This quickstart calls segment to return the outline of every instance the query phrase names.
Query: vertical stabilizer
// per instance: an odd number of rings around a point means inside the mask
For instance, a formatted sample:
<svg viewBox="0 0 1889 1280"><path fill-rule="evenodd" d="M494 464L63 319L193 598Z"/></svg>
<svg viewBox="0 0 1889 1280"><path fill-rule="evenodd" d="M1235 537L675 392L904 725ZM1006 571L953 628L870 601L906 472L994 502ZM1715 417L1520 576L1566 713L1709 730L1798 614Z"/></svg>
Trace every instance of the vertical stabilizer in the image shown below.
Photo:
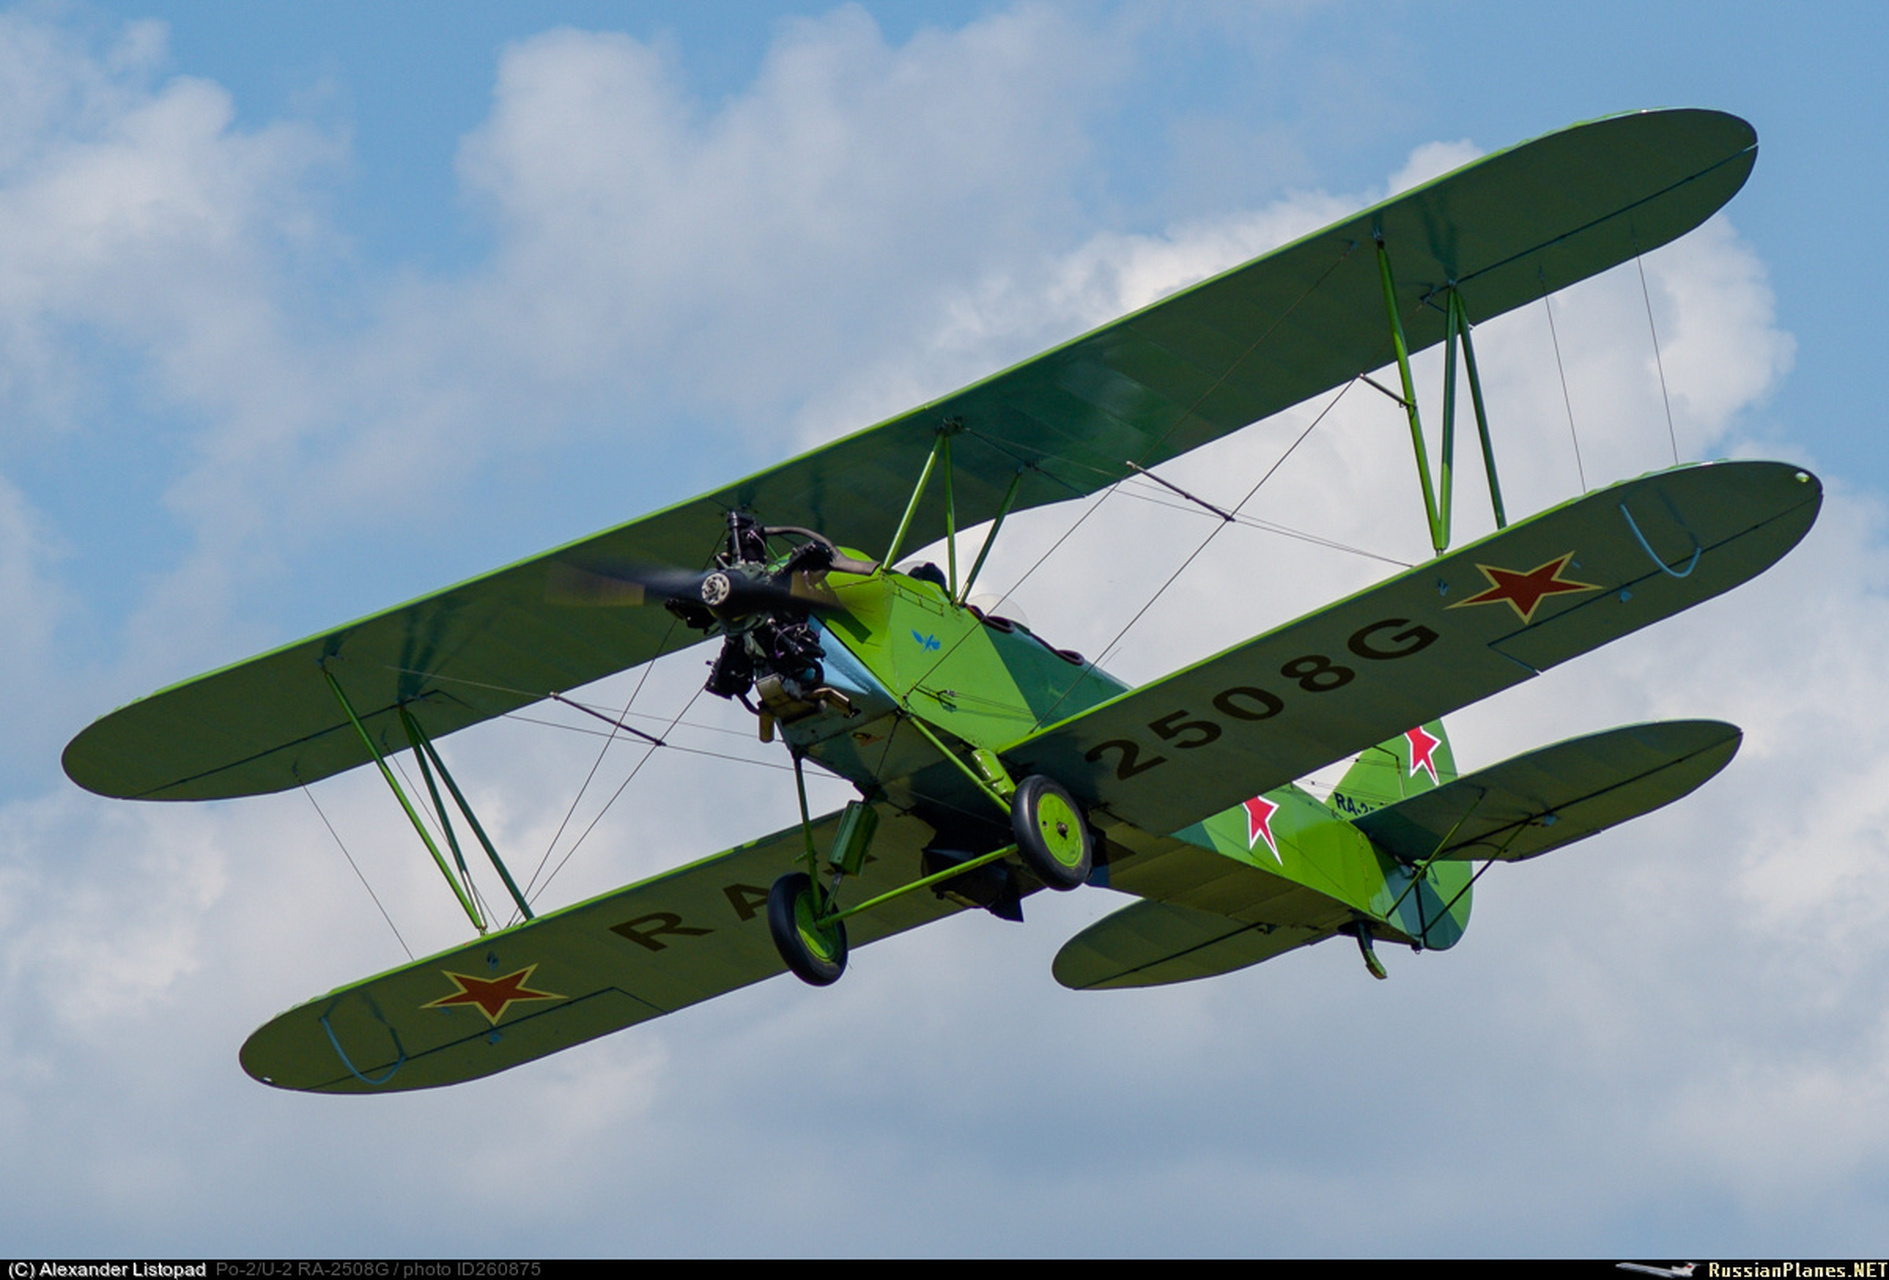
<svg viewBox="0 0 1889 1280"><path fill-rule="evenodd" d="M1439 719L1420 725L1362 752L1327 800L1328 807L1339 816L1352 819L1451 781L1458 775L1446 730Z"/></svg>

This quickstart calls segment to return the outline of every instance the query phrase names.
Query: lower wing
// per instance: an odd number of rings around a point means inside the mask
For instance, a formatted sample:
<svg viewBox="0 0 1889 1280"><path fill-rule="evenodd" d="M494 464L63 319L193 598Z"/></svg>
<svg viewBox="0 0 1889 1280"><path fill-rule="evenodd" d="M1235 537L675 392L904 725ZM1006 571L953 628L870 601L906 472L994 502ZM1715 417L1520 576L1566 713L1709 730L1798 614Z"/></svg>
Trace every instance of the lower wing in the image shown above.
<svg viewBox="0 0 1889 1280"><path fill-rule="evenodd" d="M241 1049L241 1064L252 1077L280 1088L335 1093L364 1093L437 1087L489 1075L786 971L766 926L766 900L773 880L796 863L806 846L797 827L345 987L283 1013L255 1032ZM852 883L864 897L914 880L930 828L883 805L870 859ZM852 945L857 946L954 913L957 903L913 892L849 921ZM831 845L838 814L814 823L815 848Z"/></svg>

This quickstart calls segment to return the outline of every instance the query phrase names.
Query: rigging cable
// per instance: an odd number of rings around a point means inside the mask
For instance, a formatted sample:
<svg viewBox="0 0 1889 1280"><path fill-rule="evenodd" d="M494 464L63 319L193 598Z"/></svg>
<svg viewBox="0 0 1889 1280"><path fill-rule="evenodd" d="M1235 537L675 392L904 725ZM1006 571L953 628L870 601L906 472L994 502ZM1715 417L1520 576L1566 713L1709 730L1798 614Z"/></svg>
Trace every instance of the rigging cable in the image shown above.
<svg viewBox="0 0 1889 1280"><path fill-rule="evenodd" d="M1569 390L1561 355L1552 307L1544 276L1538 267L1538 275L1543 287L1542 298L1546 312L1564 400L1577 467L1577 474L1584 494L1588 491L1584 475L1584 469L1576 431Z"/></svg>
<svg viewBox="0 0 1889 1280"><path fill-rule="evenodd" d="M614 730L605 740L578 790L523 891L528 897L555 849L557 843L568 826L578 805L602 763L609 748L618 738ZM646 663L620 714L626 717L645 684L658 658L662 657L679 621L673 616L659 644L657 654Z"/></svg>
<svg viewBox="0 0 1889 1280"><path fill-rule="evenodd" d="M665 741L656 745L678 753L790 772L791 766L751 757L685 746ZM503 719L597 737L609 737L608 732L604 730L540 719L516 713L504 713ZM735 731L712 725L690 724L681 726L733 735ZM754 735L750 732L739 736L751 741Z"/></svg>
<svg viewBox="0 0 1889 1280"><path fill-rule="evenodd" d="M1137 465L1129 462L1132 468L1145 474L1125 476L1108 482L1117 486L1121 496L1168 509L1198 514L1203 508L1224 521L1230 516L1233 521L1249 528L1382 562L1403 569L1414 567L1414 563L1291 527L1238 512L1224 512L1189 495L1186 502L1175 501L1153 487L1138 482L1151 480L1163 490L1172 490L1173 486ZM1105 475L1109 474L1104 468L1062 455L1046 454L1044 458L1066 463L1073 467ZM984 439L968 429L965 434ZM1078 492L1075 497L1080 498L1092 495Z"/></svg>
<svg viewBox="0 0 1889 1280"><path fill-rule="evenodd" d="M557 873L562 869L652 756L657 748L652 746L631 770L628 775L566 852L564 856L537 887L540 897ZM707 688L698 688L671 723L670 732Z"/></svg>
<svg viewBox="0 0 1889 1280"><path fill-rule="evenodd" d="M1339 403L1357 380L1353 379L1345 383L1331 400L1267 470L1233 509L1235 515L1249 502ZM1228 520L1216 523L1201 542L1171 574L1100 652L1107 655L1130 630L1227 525ZM1054 712L1078 685L1079 681L1071 683L1068 690L1037 717L1033 730L1039 729L1052 718ZM1100 657L1084 663L1084 675L1095 669Z"/></svg>
<svg viewBox="0 0 1889 1280"><path fill-rule="evenodd" d="M516 712L502 712L499 718L606 739L605 750L616 737L618 729L633 734L650 744L645 756L634 766L630 775L617 790L551 872L551 876L555 875L601 819L656 748L661 747L673 752L784 772L792 772L791 766L779 764L773 761L683 745L667 739L667 735L671 734L679 727L729 735L748 740L751 734L708 723L686 721L685 717L702 691L698 689L696 693L677 715L668 720L662 737L647 734L594 707L554 692L548 693L492 683L442 675L438 673L420 671L388 665L387 670L427 675L438 680L470 685L496 692L523 695L535 700L552 700L600 719L613 726L611 730L593 729L582 726L541 719ZM528 893L535 887L540 895L549 883L550 876L546 876L543 884L537 884L537 875L542 872L552 850L548 850L525 889ZM494 918L489 905L468 873L466 878L477 903L486 911L488 920ZM439 831L438 820L429 806L421 806L421 811L435 831ZM663 721L665 717L641 713L631 713L626 706L621 715L624 720L633 714L638 718ZM398 760L393 761L410 790L414 788L412 780ZM514 907L505 927L509 927L520 919L519 914ZM372 897L373 892L364 877L360 878ZM591 767L593 776L601 759ZM572 813L567 812L565 820L567 824ZM355 867L357 876L361 875L359 867ZM637 695L634 691L631 696L632 702ZM347 855L346 847L342 846L343 854ZM383 918L387 914L382 906ZM337 845L341 841L336 834ZM376 897L376 906L381 905ZM330 826L331 835L334 829ZM390 928L393 922L389 919ZM394 933L399 937L398 930ZM572 807L574 812L575 800Z"/></svg>
<svg viewBox="0 0 1889 1280"><path fill-rule="evenodd" d="M1223 371L1176 416L1161 436L1148 445L1141 455L1143 462L1158 461L1157 454L1170 436L1184 423L1192 417L1209 396L1219 390L1247 358L1260 348L1285 321L1294 314L1301 305L1316 292L1343 263L1347 261L1360 242L1352 240L1331 262L1324 271L1288 306L1282 309L1276 318L1238 354L1227 363ZM1122 488L1123 483L1137 472L1144 476L1148 475L1143 466L1132 460L1126 460L1125 465L1130 469L1100 493L1098 498L1044 554L1004 592L1000 600L1009 598L1067 539L1077 528L1105 502L1107 498ZM970 633L963 637L932 664L931 671L937 670L951 655ZM1296 448L1299 441L1295 441L1281 458L1280 463ZM1091 660L1084 665L1084 674L1095 668L1095 661ZM1349 387L1348 382L1339 392L1340 398ZM1213 531L1217 534L1219 527L1225 527L1224 522ZM1039 727L1044 721L1040 718L1037 722ZM1078 686L1072 683L1071 690ZM1064 699L1059 698L1056 706ZM1215 535L1209 534L1209 541ZM1272 475L1270 469L1266 476ZM980 439L989 439L980 435ZM1278 463L1272 468L1276 470ZM1261 484L1266 481L1262 477ZM1234 510L1237 516L1237 506ZM1301 434L1300 441L1304 438Z"/></svg>
<svg viewBox="0 0 1889 1280"><path fill-rule="evenodd" d="M1414 563L1235 511L1228 514L1233 522L1252 529L1355 555L1405 569L1414 568ZM1174 502L1159 494L1143 490L1125 483L1121 491L1123 496L1172 510L1194 513L1200 510L1199 505ZM1209 508L1214 514L1219 515L1219 508Z"/></svg>
<svg viewBox="0 0 1889 1280"><path fill-rule="evenodd" d="M1652 338L1653 346L1672 452L1674 466L1679 465L1679 454L1676 441L1676 434L1657 331L1650 302L1650 295L1644 271L1642 258L1638 251L1636 235L1635 240L1635 262L1642 288L1643 300Z"/></svg>
<svg viewBox="0 0 1889 1280"><path fill-rule="evenodd" d="M656 741L652 737L622 721L633 719L662 722L666 717L650 713L625 712L620 720L613 719L604 708L575 700L556 691L535 690L460 677L414 668L383 664L385 670L398 674L424 676L437 682L459 684L484 690L522 697L527 703L551 700L593 716L647 740ZM514 711L497 712L497 717L598 736L608 736L602 731L526 716ZM751 729L734 729L704 722L681 722L681 727L748 739L753 737ZM658 740L657 745L696 754L716 754ZM725 759L737 760L741 757L718 756Z"/></svg>
<svg viewBox="0 0 1889 1280"><path fill-rule="evenodd" d="M346 859L393 933L409 960L415 958L383 905L336 831L315 799L307 784L301 783L301 788Z"/></svg>
<svg viewBox="0 0 1889 1280"><path fill-rule="evenodd" d="M549 861L558 841L568 826L582 797L586 792L610 747L618 739L614 727L600 748L597 756L578 790L533 873L523 891L524 895L529 896L540 875ZM619 716L619 720L627 717L633 704L644 686L657 660L669 653L668 645L680 621L679 617L673 615L658 645L657 651L643 665L643 669ZM723 535L718 534L706 558L711 559L721 544ZM640 770L642 764L654 750L653 745L642 759L634 766L630 776L634 778L636 770ZM564 859L558 864L560 868L570 855L568 851ZM611 802L606 803L605 810L614 802L614 794ZM694 699L692 697L688 705L693 706ZM573 844L571 852L578 846ZM595 826L595 818L590 825ZM578 844L583 840L580 835ZM674 727L673 721L669 729ZM542 893L542 885L538 889ZM517 918L515 912L513 918Z"/></svg>
<svg viewBox="0 0 1889 1280"><path fill-rule="evenodd" d="M1313 282L1237 355L1230 360L1220 374L1174 417L1168 428L1142 451L1142 462L1158 461L1157 454L1170 436L1194 415L1207 398L1219 390L1247 358L1251 356L1351 256L1361 242L1353 241L1348 244ZM1007 599L1110 495L1117 491L1132 472L1125 472L1119 479L1102 491L1098 499L1003 595ZM949 655L947 651L932 665L934 671ZM1142 469L1132 459L1125 464L1137 472ZM973 433L980 439L992 444L999 444L980 433Z"/></svg>
<svg viewBox="0 0 1889 1280"><path fill-rule="evenodd" d="M1036 561L1000 596L999 603L1012 598L1013 594L1076 531L1129 477L1124 476L1103 490L1097 497ZM925 680L956 650L955 643L952 648L941 655L926 674ZM962 637L956 644L963 643Z"/></svg>

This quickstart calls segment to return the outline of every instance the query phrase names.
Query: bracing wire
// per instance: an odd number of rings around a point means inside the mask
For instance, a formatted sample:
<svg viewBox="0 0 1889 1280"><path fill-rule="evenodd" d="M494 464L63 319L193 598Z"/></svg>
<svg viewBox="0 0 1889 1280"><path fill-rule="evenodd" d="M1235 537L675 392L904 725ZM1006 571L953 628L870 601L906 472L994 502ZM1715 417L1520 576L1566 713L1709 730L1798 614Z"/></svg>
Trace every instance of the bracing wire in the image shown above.
<svg viewBox="0 0 1889 1280"><path fill-rule="evenodd" d="M791 766L752 757L686 746L666 741L657 745L674 752L787 772L792 772ZM505 713L503 718L517 722L595 737L609 737L609 731L536 718L516 713ZM685 723L682 727L729 734L752 740L752 733L740 734L736 731L717 726Z"/></svg>
<svg viewBox="0 0 1889 1280"><path fill-rule="evenodd" d="M537 888L540 897L555 876L564 867L648 761L658 748L651 746L603 806ZM670 724L671 732L706 689L699 687Z"/></svg>
<svg viewBox="0 0 1889 1280"><path fill-rule="evenodd" d="M1405 569L1415 567L1412 562L1235 511L1229 513L1232 522L1251 529L1354 555ZM1122 491L1123 496L1168 509L1198 514L1202 508L1166 498L1162 494L1125 485Z"/></svg>
<svg viewBox="0 0 1889 1280"><path fill-rule="evenodd" d="M1172 433L1190 419L1209 396L1217 392L1247 358L1255 351L1347 260L1357 247L1357 241L1346 246L1314 281L1235 357L1228 362L1222 372L1177 415L1162 434L1144 450L1143 460L1155 459ZM1012 593L1039 568L1055 550L1129 478L1131 471L1102 491L1097 499L1057 541L1005 592L1006 596ZM947 655L941 655L932 669L942 663Z"/></svg>
<svg viewBox="0 0 1889 1280"><path fill-rule="evenodd" d="M1216 521L1206 536L1144 603L1101 651L1105 655L1112 651L1158 600L1231 521ZM1285 462L1335 408L1355 383L1355 379L1345 383L1325 406L1262 475L1232 511L1236 519L1244 506L1253 499ZM1068 690L1037 717L1035 727L1039 728L1053 718L1054 713L1068 696ZM1094 669L1100 657L1085 663L1084 673ZM1076 688L1078 682L1071 682L1070 692Z"/></svg>
<svg viewBox="0 0 1889 1280"><path fill-rule="evenodd" d="M609 749L619 737L613 730L600 746L597 755L546 848L523 891L529 895L567 827ZM627 717L631 707L642 690L655 664L654 657L644 667L618 718ZM658 647L657 658L667 651L668 642L679 622L673 616Z"/></svg>
<svg viewBox="0 0 1889 1280"><path fill-rule="evenodd" d="M410 960L414 958L413 953L406 943L387 911L330 821L326 816L306 784L302 784L301 788L350 866L393 933L397 941Z"/></svg>
<svg viewBox="0 0 1889 1280"><path fill-rule="evenodd" d="M607 709L571 698L556 691L529 689L388 664L384 668L394 673L426 677L437 682L457 684L521 697L531 702L551 700L614 723ZM604 731L526 716L517 712L501 712L498 717L600 737L610 736ZM697 721L682 721L680 727L749 739L752 731ZM665 721L665 716L631 711L622 713L622 720ZM660 745L697 754L714 754L665 742ZM621 723L619 727L641 736L641 732ZM741 759L733 756L720 756L726 759Z"/></svg>
<svg viewBox="0 0 1889 1280"><path fill-rule="evenodd" d="M528 897L556 848L558 842L568 827L578 805L587 791L611 746L618 738L617 730L613 729L600 746L597 755L571 802L526 885L522 892ZM669 652L669 643L679 623L679 618L672 616L654 655L644 665L635 685L616 718L619 723L629 716L631 708L644 687L657 660ZM716 545L720 544L721 538L717 535ZM640 769L642 760L634 768Z"/></svg>
<svg viewBox="0 0 1889 1280"><path fill-rule="evenodd" d="M1313 282L1237 355L1230 360L1220 374L1177 415L1162 434L1145 449L1142 456L1144 461L1156 459L1161 448L1174 431L1191 418L1210 395L1217 391L1243 362L1250 356L1348 259L1359 245L1355 241L1348 244ZM1126 460L1130 470L1100 491L1096 499L1071 525L1002 595L1009 599L1084 522L1142 468L1133 460ZM944 664L971 633L967 633L934 661L925 678ZM1085 673L1094 667L1094 662L1085 664ZM979 434L979 438L998 444Z"/></svg>
<svg viewBox="0 0 1889 1280"><path fill-rule="evenodd" d="M1583 493L1587 492L1584 470L1569 390L1554 320L1552 304L1543 278L1543 301L1546 312L1557 365L1577 468L1577 473Z"/></svg>
<svg viewBox="0 0 1889 1280"><path fill-rule="evenodd" d="M1643 300L1651 334L1666 420L1668 426L1674 466L1679 464L1679 456L1676 440L1676 433L1657 331L1650 302L1650 296L1641 256L1636 251L1635 262L1642 288Z"/></svg>
<svg viewBox="0 0 1889 1280"><path fill-rule="evenodd" d="M1292 527L1238 512L1224 512L1198 500L1178 501L1167 492L1167 482L1151 474L1133 475L1110 481L1120 496L1167 509L1197 514L1205 510L1224 520L1230 516L1233 522L1254 530L1354 555L1405 569L1414 567L1412 562ZM1043 460L1053 460L1077 469L1103 473L1105 469L1064 455L1049 454ZM985 441L989 439L967 430L968 434ZM1011 589L1011 593L1022 583L1021 577ZM1078 492L1075 497L1092 496ZM1002 442L988 440L995 446ZM1034 565L1025 578L1036 569Z"/></svg>
<svg viewBox="0 0 1889 1280"><path fill-rule="evenodd" d="M699 696L700 690L675 717L632 712L627 705L613 717L610 712L559 694L399 667L389 664L388 670L427 676L440 681L463 684L496 692L523 696L535 700L549 698L605 721L611 725L610 729L594 728L543 719L515 712L503 712L500 718L605 739L605 749L626 730L646 743L649 749L633 768L630 774L549 874L555 875L579 846L658 746L673 752L784 772L792 772L791 766L764 759L684 745L668 738L679 727L749 739L747 732L707 723L687 720L687 714ZM619 722L632 718L665 723L663 734L654 738ZM526 885L525 892L541 894L550 877L541 884L537 881L555 848L555 839ZM474 883L472 892L489 919L494 918L483 895ZM438 833L438 820L429 806L421 806L428 822ZM409 789L415 789L413 781L397 758L394 762ZM558 833L566 829L576 805L575 799ZM636 691L632 692L630 702L634 701L642 686L640 679ZM519 918L514 908L508 926ZM600 761L593 763L591 773L595 773Z"/></svg>

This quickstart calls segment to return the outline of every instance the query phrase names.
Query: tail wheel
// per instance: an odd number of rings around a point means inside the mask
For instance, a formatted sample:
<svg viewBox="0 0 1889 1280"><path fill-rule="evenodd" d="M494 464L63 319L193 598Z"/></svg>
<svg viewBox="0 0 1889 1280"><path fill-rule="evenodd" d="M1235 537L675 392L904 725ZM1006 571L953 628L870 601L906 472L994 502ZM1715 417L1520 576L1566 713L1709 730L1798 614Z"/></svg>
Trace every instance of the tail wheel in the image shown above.
<svg viewBox="0 0 1889 1280"><path fill-rule="evenodd" d="M808 874L795 872L781 876L772 886L768 895L767 916L770 934L788 970L811 985L826 986L836 982L846 968L848 947L844 922L821 925L816 922L823 902Z"/></svg>
<svg viewBox="0 0 1889 1280"><path fill-rule="evenodd" d="M1066 790L1042 775L1031 775L1019 784L1012 798L1012 824L1019 851L1027 867L1048 887L1061 891L1072 890L1087 881L1092 865L1092 842L1087 824L1075 801Z"/></svg>

